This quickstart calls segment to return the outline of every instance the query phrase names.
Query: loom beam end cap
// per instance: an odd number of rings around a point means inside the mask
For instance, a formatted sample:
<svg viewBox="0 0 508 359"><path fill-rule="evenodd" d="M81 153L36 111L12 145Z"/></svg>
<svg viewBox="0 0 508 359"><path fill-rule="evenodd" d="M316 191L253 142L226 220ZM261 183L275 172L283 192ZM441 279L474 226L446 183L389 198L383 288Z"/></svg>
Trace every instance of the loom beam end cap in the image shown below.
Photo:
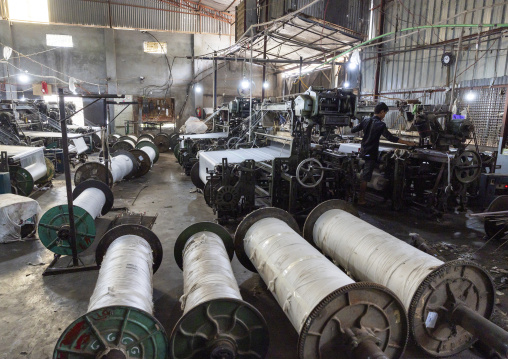
<svg viewBox="0 0 508 359"><path fill-rule="evenodd" d="M202 303L189 311L180 319L174 328L170 340L170 354L173 359L194 358L245 358L250 357L265 358L268 350L269 340L268 328L265 320L258 310L250 304L242 300L227 298L223 298Z"/></svg>
<svg viewBox="0 0 508 359"><path fill-rule="evenodd" d="M347 285L333 292L325 298L315 307L307 318L300 332L298 343L298 356L302 359L313 359L336 358L338 353L349 353L343 356L356 358L360 357L365 358L360 353L370 352L374 358L381 354L391 359L400 358L404 352L409 334L407 317L402 302L387 288L378 284L365 282L360 282ZM372 354L377 351L377 355Z"/></svg>
<svg viewBox="0 0 508 359"><path fill-rule="evenodd" d="M494 309L496 292L494 283L488 271L476 263L466 260L455 260L445 263L432 271L419 286L412 298L408 311L411 335L418 347L428 354L434 357L446 357L454 355L469 348L478 339L455 322L451 316L458 300L467 307L488 320Z"/></svg>
<svg viewBox="0 0 508 359"><path fill-rule="evenodd" d="M164 327L152 315L134 307L122 306L111 306L97 309L82 316L69 325L59 338L54 349L53 358L58 359L65 358L69 359L88 358L104 359L137 358L152 359L167 358L168 346L167 336Z"/></svg>
<svg viewBox="0 0 508 359"><path fill-rule="evenodd" d="M152 164L150 158L147 153L139 149L133 149L129 151L132 155L136 157L136 160L138 164L138 170L135 174L135 177L139 177L143 176L149 172L151 168Z"/></svg>
<svg viewBox="0 0 508 359"><path fill-rule="evenodd" d="M43 245L49 250L57 254L64 255L72 255L72 250L70 241L69 212L68 205L58 205L45 212L39 221L38 228L38 235ZM94 241L96 234L96 230L94 218L86 211L82 207L74 206L73 209L76 234L76 245L77 253L80 253L87 249Z"/></svg>
<svg viewBox="0 0 508 359"><path fill-rule="evenodd" d="M88 162L78 167L75 173L74 180L75 185L77 186L84 181L92 179L100 181L104 183L108 182L112 187L113 183L113 177L111 172L104 164L97 162ZM109 179L109 181L106 180Z"/></svg>

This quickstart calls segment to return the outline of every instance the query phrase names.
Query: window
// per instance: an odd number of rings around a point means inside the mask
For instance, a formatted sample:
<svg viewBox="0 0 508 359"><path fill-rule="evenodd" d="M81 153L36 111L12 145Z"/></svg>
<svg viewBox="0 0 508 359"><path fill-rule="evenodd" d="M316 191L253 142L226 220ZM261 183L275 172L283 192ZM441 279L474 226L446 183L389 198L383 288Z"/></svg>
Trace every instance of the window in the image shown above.
<svg viewBox="0 0 508 359"><path fill-rule="evenodd" d="M8 0L7 3L8 4L9 18L10 20L14 20L34 22L49 23L48 0Z"/></svg>
<svg viewBox="0 0 508 359"><path fill-rule="evenodd" d="M144 52L146 53L150 53L163 54L167 53L167 43L162 41L159 45L159 42L155 42L145 41L144 44Z"/></svg>
<svg viewBox="0 0 508 359"><path fill-rule="evenodd" d="M68 35L48 34L46 34L46 40L47 46L64 47L73 47L73 41L72 36Z"/></svg>

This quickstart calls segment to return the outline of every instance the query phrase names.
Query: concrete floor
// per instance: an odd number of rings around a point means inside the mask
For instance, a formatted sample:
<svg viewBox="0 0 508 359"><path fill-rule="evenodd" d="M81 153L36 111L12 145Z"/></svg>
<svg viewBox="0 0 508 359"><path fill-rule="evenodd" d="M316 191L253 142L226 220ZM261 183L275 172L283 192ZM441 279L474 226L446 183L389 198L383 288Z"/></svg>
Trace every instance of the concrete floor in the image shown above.
<svg viewBox="0 0 508 359"><path fill-rule="evenodd" d="M98 271L42 277L42 273L53 257L52 252L46 250L37 239L2 245L0 252L0 359L23 358L43 359L51 358L55 344L62 331L74 320L85 313L97 279ZM201 194L193 193L194 187L189 178L183 174L172 153L164 153L152 171L144 177L114 185L115 207L128 207L130 211L158 216L153 230L162 241L164 256L160 269L154 276L154 292L155 314L169 334L181 314L179 302L183 287L182 273L176 264L173 255L173 247L178 234L188 226L199 221L214 221L213 211L205 203ZM484 234L480 223L466 215L460 214L446 216L438 223L418 218L418 213L395 213L389 210L387 205L378 204L378 208L361 212L363 218L382 229L404 240L409 238L408 233L416 232L441 249L448 260L463 256L471 257L488 267L507 268L508 251L504 248L492 255L493 251L500 243L488 245L471 256L484 243L482 239ZM235 257L232 263L244 299L258 308L267 320L270 328L270 346L268 358L295 358L298 337L295 331L259 277L246 270ZM54 180L54 187L36 197L44 211L53 206L66 201L63 175ZM404 358L426 358L410 345ZM481 358L474 351L467 351L454 358ZM507 312L506 296L501 296L501 311ZM111 217L120 212L113 212L107 217Z"/></svg>

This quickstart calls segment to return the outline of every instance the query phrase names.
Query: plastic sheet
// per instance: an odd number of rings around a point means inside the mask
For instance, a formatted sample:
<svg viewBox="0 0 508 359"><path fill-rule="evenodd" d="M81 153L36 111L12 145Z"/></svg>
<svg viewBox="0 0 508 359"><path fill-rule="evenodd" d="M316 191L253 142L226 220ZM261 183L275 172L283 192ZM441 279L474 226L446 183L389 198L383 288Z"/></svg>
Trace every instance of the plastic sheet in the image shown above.
<svg viewBox="0 0 508 359"><path fill-rule="evenodd" d="M118 238L110 245L103 260L95 288L89 303L88 312L101 308L109 306L127 306L140 309L150 314L153 314L152 288L152 281L153 273L152 266L153 258L151 246L143 238L133 235L126 235Z"/></svg>
<svg viewBox="0 0 508 359"><path fill-rule="evenodd" d="M240 163L246 160L253 160L257 162L268 161L278 158L289 158L291 153L289 146L284 146L272 145L267 147L216 151L203 151L199 152L199 175L203 183L207 183L207 169L210 171L214 170L216 166L222 164L222 159L227 158L229 164L235 164Z"/></svg>
<svg viewBox="0 0 508 359"><path fill-rule="evenodd" d="M407 309L418 287L428 274L444 263L430 255L425 253L379 229L343 210L336 209L325 212L316 222L313 229L313 236L315 244L328 256L348 271L353 277L363 281L369 281L381 284L391 289L401 299Z"/></svg>
<svg viewBox="0 0 508 359"><path fill-rule="evenodd" d="M78 155L79 155L87 151L88 149L88 147L85 142L84 138L80 137L81 138L76 138L71 140L71 142L75 145L73 146L75 150L71 150L71 146L69 146L69 150L70 152L74 152Z"/></svg>
<svg viewBox="0 0 508 359"><path fill-rule="evenodd" d="M299 333L310 312L324 299L334 291L355 282L328 260L324 256L284 222L274 218L265 218L252 225L246 234L244 241L245 251L251 261L289 319Z"/></svg>
<svg viewBox="0 0 508 359"><path fill-rule="evenodd" d="M131 173L133 169L133 164L130 158L125 155L119 155L111 158L111 171L113 179L113 183L119 182L124 179L127 175Z"/></svg>
<svg viewBox="0 0 508 359"><path fill-rule="evenodd" d="M94 188L88 188L81 193L73 202L73 205L81 208L88 212L94 219L100 216L103 207L106 201L106 198L104 194L100 189Z"/></svg>
<svg viewBox="0 0 508 359"><path fill-rule="evenodd" d="M151 161L152 166L155 159L156 155L156 154L155 150L152 147L148 146L144 146L139 149L143 151L149 156L149 157Z"/></svg>
<svg viewBox="0 0 508 359"><path fill-rule="evenodd" d="M200 120L196 117L190 117L185 123L184 127L185 131L186 134L190 134L194 133L197 134L201 134L205 133L208 129L208 127L204 122Z"/></svg>
<svg viewBox="0 0 508 359"><path fill-rule="evenodd" d="M184 294L180 300L182 304L182 310L186 313L200 304L205 302L222 298L231 298L242 300L238 285L231 266L229 258L223 243L219 236L214 233L205 231L196 234L189 238L185 246L183 253L183 262Z"/></svg>
<svg viewBox="0 0 508 359"><path fill-rule="evenodd" d="M20 233L23 222L41 213L41 208L36 200L26 197L13 194L0 194L0 243L3 243L20 240L21 238Z"/></svg>

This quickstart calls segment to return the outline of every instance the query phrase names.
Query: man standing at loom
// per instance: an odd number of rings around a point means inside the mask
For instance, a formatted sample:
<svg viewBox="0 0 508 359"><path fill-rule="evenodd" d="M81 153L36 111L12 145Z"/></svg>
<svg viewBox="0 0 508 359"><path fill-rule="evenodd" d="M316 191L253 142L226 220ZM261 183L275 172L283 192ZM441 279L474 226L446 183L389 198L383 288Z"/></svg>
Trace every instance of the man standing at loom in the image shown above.
<svg viewBox="0 0 508 359"><path fill-rule="evenodd" d="M416 146L417 144L413 142L403 140L395 136L389 132L386 125L383 121L389 110L388 106L383 102L381 102L375 106L373 117L364 119L356 126L351 129L352 134L363 130L364 134L361 143L360 158L362 158L365 162L361 175L360 189L358 203L360 205L366 205L365 195L367 187L367 183L371 181L374 169L378 160L380 139L381 135L391 142L404 144L408 146Z"/></svg>

